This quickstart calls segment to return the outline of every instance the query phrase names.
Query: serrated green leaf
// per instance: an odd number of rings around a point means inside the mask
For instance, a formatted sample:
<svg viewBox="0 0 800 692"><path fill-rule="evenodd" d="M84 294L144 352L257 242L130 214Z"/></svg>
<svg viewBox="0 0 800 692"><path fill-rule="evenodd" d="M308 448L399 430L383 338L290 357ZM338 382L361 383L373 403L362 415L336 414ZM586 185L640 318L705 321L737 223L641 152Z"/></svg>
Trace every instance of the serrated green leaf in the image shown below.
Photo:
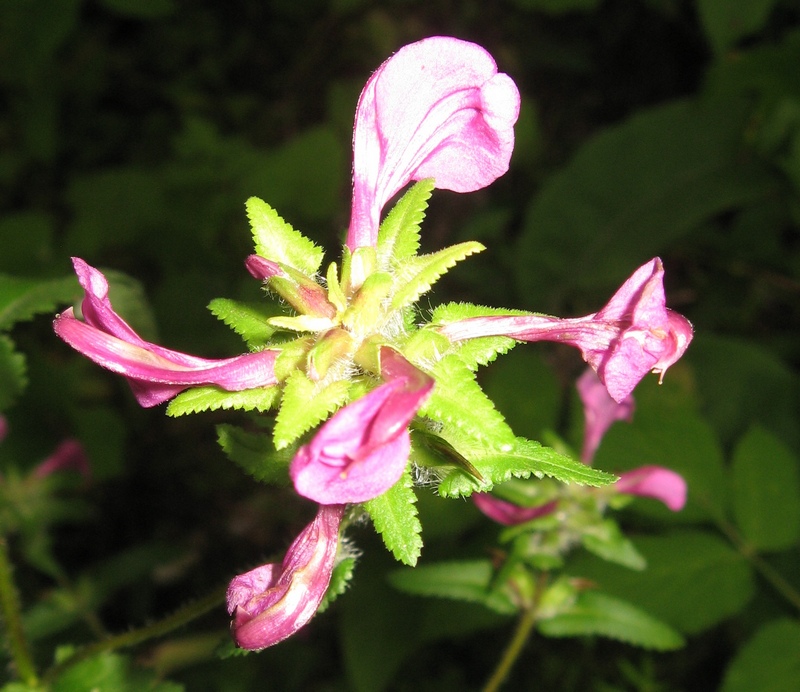
<svg viewBox="0 0 800 692"><path fill-rule="evenodd" d="M6 410L23 390L27 384L26 363L24 356L14 350L14 343L6 336L0 334L0 411Z"/></svg>
<svg viewBox="0 0 800 692"><path fill-rule="evenodd" d="M267 203L255 197L251 197L246 203L247 213L251 223L257 253L267 259L291 266L309 276L314 275L319 269L323 260L324 250L315 244L293 228Z"/></svg>
<svg viewBox="0 0 800 692"><path fill-rule="evenodd" d="M582 544L586 549L605 560L619 564L634 570L640 571L646 568L646 560L636 548L634 544L624 535L616 522L608 518L595 526L590 527L590 531L583 533L581 537Z"/></svg>
<svg viewBox="0 0 800 692"><path fill-rule="evenodd" d="M418 252L420 225L425 216L428 201L435 186L434 179L425 179L412 186L401 198L386 217L380 227L377 244L378 267L382 270L389 270L397 263L414 256Z"/></svg>
<svg viewBox="0 0 800 692"><path fill-rule="evenodd" d="M324 597L318 608L317 613L324 612L336 598L345 592L349 584L354 572L356 560L354 557L347 557L342 560L334 567L329 585Z"/></svg>
<svg viewBox="0 0 800 692"><path fill-rule="evenodd" d="M493 566L489 560L447 562L394 571L387 576L391 585L404 592L417 595L444 598L477 603L501 614L513 614L517 612L517 608L506 588L490 589L494 574Z"/></svg>
<svg viewBox="0 0 800 692"><path fill-rule="evenodd" d="M225 424L221 424L216 427L217 435L217 440L227 457L241 467L248 475L261 482L282 485L288 485L288 468L293 456L293 450L276 450L270 437L264 433L250 433L236 426Z"/></svg>
<svg viewBox="0 0 800 692"><path fill-rule="evenodd" d="M276 386L251 389L235 392L229 392L213 386L194 387L181 393L170 402L166 411L167 415L173 417L205 411L226 410L266 411L274 407L280 396L280 389Z"/></svg>
<svg viewBox="0 0 800 692"><path fill-rule="evenodd" d="M75 276L51 280L22 279L6 275L0 275L0 330L10 329L16 322L25 321L40 313L52 313L61 305L71 303L81 295L82 291Z"/></svg>
<svg viewBox="0 0 800 692"><path fill-rule="evenodd" d="M429 290L438 279L460 260L485 249L480 243L470 241L449 247L432 254L406 259L398 267L395 274L395 285L397 289L392 299L390 306L392 310L400 309L416 302L420 296Z"/></svg>
<svg viewBox="0 0 800 692"><path fill-rule="evenodd" d="M746 433L735 449L732 464L733 508L736 522L745 540L758 550L784 550L795 544L800 536L800 479L798 475L798 462L789 449L765 429L755 426Z"/></svg>
<svg viewBox="0 0 800 692"><path fill-rule="evenodd" d="M787 618L773 621L763 626L739 651L725 674L721 692L794 692L800 679L800 623Z"/></svg>
<svg viewBox="0 0 800 692"><path fill-rule="evenodd" d="M463 454L469 458L468 449L477 445L500 448L504 445L511 446L515 438L503 417L495 408L475 379L475 375L459 357L453 355L442 358L434 367L433 372L436 382L432 395L420 410L421 414L444 424L442 436Z"/></svg>
<svg viewBox="0 0 800 692"><path fill-rule="evenodd" d="M365 507L371 518L376 530L381 536L386 546L396 559L412 566L416 564L423 546L421 535L422 528L418 518L416 504L417 499L408 467L399 480L385 493L365 503Z"/></svg>
<svg viewBox="0 0 800 692"><path fill-rule="evenodd" d="M678 649L685 644L682 636L668 625L627 602L601 593L589 591L580 594L574 603L564 612L538 623L538 629L543 635L555 637L600 635L648 649L663 651Z"/></svg>
<svg viewBox="0 0 800 692"><path fill-rule="evenodd" d="M267 345L276 329L268 323L269 318L280 315L279 309L268 304L258 303L246 303L223 298L216 298L209 303L208 308L215 316L232 329L252 348L259 348Z"/></svg>
<svg viewBox="0 0 800 692"><path fill-rule="evenodd" d="M337 409L348 401L350 383L346 380L339 380L326 385L311 381L302 371L297 370L287 379L275 425L273 436L274 443L277 449L282 449L295 441L306 432L329 417Z"/></svg>
<svg viewBox="0 0 800 692"><path fill-rule="evenodd" d="M633 540L647 562L647 570L636 572L583 553L577 554L568 566L570 574L589 579L605 592L629 601L687 634L703 631L739 611L753 594L753 575L745 557L715 535L701 531L677 531L663 536L644 536Z"/></svg>
<svg viewBox="0 0 800 692"><path fill-rule="evenodd" d="M616 476L587 466L540 443L518 437L508 449L469 455L469 460L485 479L482 483L459 468L451 472L440 483L438 490L443 497L465 497L476 491L489 491L494 484L504 483L514 477L521 478L550 476L565 483L574 483L599 487L610 484L616 480Z"/></svg>

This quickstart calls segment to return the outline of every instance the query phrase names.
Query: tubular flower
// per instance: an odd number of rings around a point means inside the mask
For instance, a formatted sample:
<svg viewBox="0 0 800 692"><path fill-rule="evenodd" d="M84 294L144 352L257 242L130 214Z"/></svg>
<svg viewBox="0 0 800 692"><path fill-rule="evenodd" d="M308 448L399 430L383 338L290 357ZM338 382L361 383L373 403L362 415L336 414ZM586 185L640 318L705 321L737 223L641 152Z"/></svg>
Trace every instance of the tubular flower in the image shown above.
<svg viewBox="0 0 800 692"><path fill-rule="evenodd" d="M583 317L566 319L537 315L519 315L478 317L461 320L440 327L439 331L453 341L489 336L502 335L521 341L553 341L566 343L579 348L585 361L595 370L611 396L618 403L624 400L647 372L652 371L661 375L683 355L693 336L692 326L686 318L666 308L663 281L664 270L660 259L655 258L635 271L600 312Z"/></svg>
<svg viewBox="0 0 800 692"><path fill-rule="evenodd" d="M679 511L684 507L687 497L687 486L685 480L677 473L667 468L656 466L644 466L622 474L614 487L620 493L653 498L659 500L672 511Z"/></svg>
<svg viewBox="0 0 800 692"><path fill-rule="evenodd" d="M370 500L388 490L401 476L409 459L410 441L408 425L433 388L433 380L389 349L383 349L382 373L389 380L340 410L322 426L310 443L300 448L292 461L289 472L298 494L322 504L354 503Z"/></svg>
<svg viewBox="0 0 800 692"><path fill-rule="evenodd" d="M78 258L73 258L74 269L86 293L81 305L83 321L78 319L71 308L58 315L54 322L54 331L68 344L101 366L127 377L138 402L146 408L165 402L190 386L215 385L231 392L276 384L273 366L279 352L267 350L220 360L212 360L200 358L164 348L143 340L112 308L108 295L108 284L103 274Z"/></svg>
<svg viewBox="0 0 800 692"><path fill-rule="evenodd" d="M507 526L511 526L527 522L551 513L557 508L557 502L553 501L536 507L523 507L496 497L487 493L473 493L471 496L476 507L486 516L498 523Z"/></svg>
<svg viewBox="0 0 800 692"><path fill-rule="evenodd" d="M353 187L352 215L347 237L347 247L375 246L382 208L392 196L412 180L434 178L437 188L466 193L485 187L507 171L514 143L513 126L518 117L520 100L518 90L509 76L499 72L491 55L478 45L453 38L436 36L405 46L390 58L372 75L361 94L356 114L353 142Z"/></svg>
<svg viewBox="0 0 800 692"><path fill-rule="evenodd" d="M80 442L74 439L67 439L60 443L53 453L34 468L33 475L39 478L43 478L60 471L69 470L77 472L85 479L89 479L91 475L91 468L85 450Z"/></svg>
<svg viewBox="0 0 800 692"><path fill-rule="evenodd" d="M284 640L306 624L316 612L329 585L337 552L339 530L345 507L341 505L319 506L316 517L298 536L289 548L281 564L269 563L234 578L227 589L227 605L229 614L233 617L231 627L234 638L239 647L251 650L260 650Z"/></svg>
<svg viewBox="0 0 800 692"><path fill-rule="evenodd" d="M615 401L609 394L597 375L591 368L587 368L578 380L576 384L584 409L585 422L583 447L581 455L581 461L588 465L592 462L595 453L605 433L615 421L620 420L631 421L634 413L635 403L633 396L629 394L620 402Z"/></svg>

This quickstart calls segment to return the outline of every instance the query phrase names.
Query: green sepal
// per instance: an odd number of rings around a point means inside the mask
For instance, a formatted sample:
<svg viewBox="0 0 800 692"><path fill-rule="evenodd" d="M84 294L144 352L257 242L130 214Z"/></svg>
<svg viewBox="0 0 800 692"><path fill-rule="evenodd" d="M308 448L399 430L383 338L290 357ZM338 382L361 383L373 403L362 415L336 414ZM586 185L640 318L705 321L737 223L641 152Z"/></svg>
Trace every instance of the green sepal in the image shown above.
<svg viewBox="0 0 800 692"><path fill-rule="evenodd" d="M415 255L419 249L420 225L424 218L430 196L435 186L433 177L416 183L402 196L386 217L380 226L377 242L378 267L386 271L395 264Z"/></svg>
<svg viewBox="0 0 800 692"><path fill-rule="evenodd" d="M317 610L317 613L324 612L339 596L345 592L353 575L356 561L355 557L346 557L337 563L334 567L328 588Z"/></svg>
<svg viewBox="0 0 800 692"><path fill-rule="evenodd" d="M328 330L335 326L335 322L331 318L308 315L298 315L294 316L280 316L269 318L269 324L275 328L285 330L303 333L308 332L316 333Z"/></svg>
<svg viewBox="0 0 800 692"><path fill-rule="evenodd" d="M347 306L347 300L339 281L338 272L338 265L335 263L331 263L326 274L326 279L328 291L328 301L340 312L344 312Z"/></svg>
<svg viewBox="0 0 800 692"><path fill-rule="evenodd" d="M436 382L433 392L428 401L421 407L420 414L445 424L441 435L464 455L471 459L468 449L475 446L492 448L511 447L515 439L514 434L492 402L483 391L475 379L475 374L456 355L443 357L434 367L433 372Z"/></svg>
<svg viewBox="0 0 800 692"><path fill-rule="evenodd" d="M581 536L581 542L586 549L602 559L619 564L634 570L640 571L645 569L647 565L646 560L631 541L623 534L617 522L610 518L589 527Z"/></svg>
<svg viewBox="0 0 800 692"><path fill-rule="evenodd" d="M288 468L293 456L294 449L276 450L269 436L263 433L254 433L248 432L237 426L226 424L216 425L217 440L227 457L257 481L284 486L289 484Z"/></svg>
<svg viewBox="0 0 800 692"><path fill-rule="evenodd" d="M469 241L448 247L435 253L406 259L397 268L395 275L395 285L397 289L393 296L390 306L392 310L400 309L416 302L420 296L427 292L437 280L458 262L471 255L482 251L486 248L480 243L473 241Z"/></svg>
<svg viewBox="0 0 800 692"><path fill-rule="evenodd" d="M280 389L276 386L250 389L236 392L230 392L214 386L193 387L177 395L169 404L166 410L167 415L173 417L205 411L224 410L239 410L264 412L274 407L280 396Z"/></svg>
<svg viewBox="0 0 800 692"><path fill-rule="evenodd" d="M4 335L0 334L0 411L6 410L27 385L27 369L24 355L15 351L13 341Z"/></svg>
<svg viewBox="0 0 800 692"><path fill-rule="evenodd" d="M209 303L208 308L212 314L228 326L241 337L250 348L260 348L266 346L276 330L267 320L280 314L279 307L261 303L246 303L224 298L216 298Z"/></svg>
<svg viewBox="0 0 800 692"><path fill-rule="evenodd" d="M326 385L311 381L303 372L297 370L286 381L280 408L276 420L273 435L274 444L277 449L282 449L290 445L306 432L329 417L332 413L348 401L350 383L346 380L338 380Z"/></svg>
<svg viewBox="0 0 800 692"><path fill-rule="evenodd" d="M16 322L25 321L40 313L51 313L61 304L71 303L81 295L82 289L74 276L59 279L47 280L23 279L6 275L0 275L0 331L10 329Z"/></svg>
<svg viewBox="0 0 800 692"><path fill-rule="evenodd" d="M319 269L323 261L324 251L286 222L270 205L258 198L252 197L246 201L247 214L251 224L257 254L264 258L290 266L309 276L314 275Z"/></svg>
<svg viewBox="0 0 800 692"><path fill-rule="evenodd" d="M598 592L587 591L580 594L571 606L554 617L542 620L538 624L539 631L546 636L556 637L577 636L602 636L644 648L660 651L675 650L685 645L683 637L668 625L627 602Z"/></svg>
<svg viewBox="0 0 800 692"><path fill-rule="evenodd" d="M452 599L480 604L496 612L507 615L515 614L518 609L508 586L496 589L490 589L494 574L494 568L489 560L445 562L389 572L388 579L391 585L404 592L416 595Z"/></svg>
<svg viewBox="0 0 800 692"><path fill-rule="evenodd" d="M458 468L453 470L441 481L438 490L441 497L465 497L476 491L484 492L492 489L493 485L505 482L512 478L527 478L532 475L538 478L549 476L565 483L575 483L583 485L600 486L608 485L616 480L616 476L587 466L540 443L518 437L508 449L487 452L482 454L464 454L485 479L480 483L475 477Z"/></svg>
<svg viewBox="0 0 800 692"><path fill-rule="evenodd" d="M367 334L381 319L384 301L392 286L392 278L389 274L381 272L374 272L368 276L353 298L349 307L342 317L342 323L350 329L354 334Z"/></svg>
<svg viewBox="0 0 800 692"><path fill-rule="evenodd" d="M446 337L431 329L418 329L411 333L402 346L403 355L411 362L419 364L426 363L436 363L453 350L451 343Z"/></svg>
<svg viewBox="0 0 800 692"><path fill-rule="evenodd" d="M315 342L311 337L300 337L280 344L281 351L276 359L274 367L274 372L278 381L284 381L296 371L304 367L308 352L313 346Z"/></svg>
<svg viewBox="0 0 800 692"><path fill-rule="evenodd" d="M422 529L416 507L417 498L413 488L413 483L409 469L407 467L400 479L386 492L364 504L366 510L369 514L376 530L381 536L385 545L396 559L410 566L416 565L423 545L421 534Z"/></svg>

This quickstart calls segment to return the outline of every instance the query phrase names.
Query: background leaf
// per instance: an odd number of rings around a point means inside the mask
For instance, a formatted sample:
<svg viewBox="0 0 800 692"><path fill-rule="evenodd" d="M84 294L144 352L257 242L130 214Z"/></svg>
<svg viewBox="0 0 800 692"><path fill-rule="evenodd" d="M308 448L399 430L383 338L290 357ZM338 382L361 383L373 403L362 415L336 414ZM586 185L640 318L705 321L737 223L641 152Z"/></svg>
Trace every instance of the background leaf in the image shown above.
<svg viewBox="0 0 800 692"><path fill-rule="evenodd" d="M720 692L793 692L800 677L800 625L795 620L779 619L764 625L738 653L726 672Z"/></svg>

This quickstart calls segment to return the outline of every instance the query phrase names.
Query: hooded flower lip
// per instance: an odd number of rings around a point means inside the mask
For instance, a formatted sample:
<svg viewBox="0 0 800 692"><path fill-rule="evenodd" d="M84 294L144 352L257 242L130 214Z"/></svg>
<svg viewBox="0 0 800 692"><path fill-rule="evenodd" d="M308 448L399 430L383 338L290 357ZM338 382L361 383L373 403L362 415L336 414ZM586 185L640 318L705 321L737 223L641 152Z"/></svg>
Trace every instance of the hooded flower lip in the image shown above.
<svg viewBox="0 0 800 692"><path fill-rule="evenodd" d="M393 195L414 179L435 178L436 188L467 192L485 187L507 171L514 142L513 126L519 114L520 97L513 79L499 72L491 55L478 45L450 37L435 36L403 47L383 64L370 78L361 94L356 114L353 142L353 188L352 215L347 237L347 248L376 245L381 210Z"/></svg>
<svg viewBox="0 0 800 692"><path fill-rule="evenodd" d="M279 352L267 350L219 360L204 359L164 348L143 340L113 309L108 298L108 284L103 274L78 258L73 258L73 265L86 294L81 306L84 321L77 319L71 307L57 316L54 322L54 331L68 344L101 366L127 377L138 402L145 407L159 405L191 386L216 385L230 392L276 384L273 365Z"/></svg>
<svg viewBox="0 0 800 692"><path fill-rule="evenodd" d="M687 485L683 477L674 471L660 466L644 466L622 474L614 487L618 492L657 499L674 512L680 511L685 505L687 497Z"/></svg>
<svg viewBox="0 0 800 692"><path fill-rule="evenodd" d="M233 636L238 646L250 650L260 650L284 640L306 624L316 612L329 586L337 552L339 530L345 509L343 505L324 505L319 507L316 517L298 536L289 548L281 564L269 563L234 578L228 587L226 600L229 614L233 616L231 627Z"/></svg>
<svg viewBox="0 0 800 692"><path fill-rule="evenodd" d="M579 348L585 361L595 370L613 399L619 403L628 396L645 374L651 370L661 374L683 355L693 336L692 326L686 318L666 308L663 284L664 269L660 259L654 258L634 272L602 310L584 317L562 319L548 316L532 315L495 316L470 318L444 325L438 329L453 342L486 336L504 335L522 341L555 341L569 344Z"/></svg>
<svg viewBox="0 0 800 692"><path fill-rule="evenodd" d="M385 492L400 478L408 461L410 450L409 424L433 388L433 380L389 349L383 349L383 372L388 381L343 408L324 424L309 443L299 449L290 466L289 472L297 492L302 496L323 504L355 503L367 501Z"/></svg>

